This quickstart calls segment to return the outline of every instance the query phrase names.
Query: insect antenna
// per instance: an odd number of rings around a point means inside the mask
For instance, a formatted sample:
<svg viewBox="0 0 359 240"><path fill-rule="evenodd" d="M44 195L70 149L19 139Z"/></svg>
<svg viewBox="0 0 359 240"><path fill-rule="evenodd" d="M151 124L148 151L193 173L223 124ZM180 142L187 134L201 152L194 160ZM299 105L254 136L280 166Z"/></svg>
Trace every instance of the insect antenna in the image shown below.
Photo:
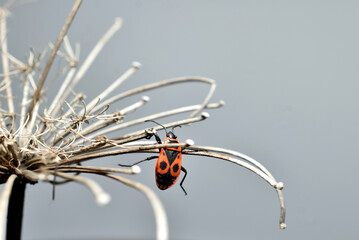
<svg viewBox="0 0 359 240"><path fill-rule="evenodd" d="M168 133L166 127L165 127L161 124L153 120L145 120L145 122L153 122L162 127L163 127L164 131L165 130L167 136Z"/></svg>
<svg viewBox="0 0 359 240"><path fill-rule="evenodd" d="M173 134L174 132L174 128L179 127L181 128L183 126L179 125L174 125L176 126L173 126L171 130L172 132Z"/></svg>

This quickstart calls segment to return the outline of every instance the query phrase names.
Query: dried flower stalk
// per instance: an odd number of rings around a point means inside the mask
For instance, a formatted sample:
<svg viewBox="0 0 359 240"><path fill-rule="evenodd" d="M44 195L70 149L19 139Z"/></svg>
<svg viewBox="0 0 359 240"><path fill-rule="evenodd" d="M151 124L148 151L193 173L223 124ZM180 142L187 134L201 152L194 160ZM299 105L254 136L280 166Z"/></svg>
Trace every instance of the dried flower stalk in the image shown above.
<svg viewBox="0 0 359 240"><path fill-rule="evenodd" d="M0 183L6 183L0 199L0 236L4 240L5 232L6 209L8 205L10 193L15 179L21 184L36 183L40 181L49 182L54 185L69 182L78 182L89 188L100 205L106 205L110 200L110 196L94 181L82 175L89 174L97 174L123 183L144 193L152 205L156 221L157 239L165 240L169 238L166 214L162 204L154 192L144 185L124 178L118 174L140 174L140 168L136 165L130 169L86 166L78 165L94 159L114 155L143 152L157 152L161 148L171 146L167 144L158 144L151 141L140 141L151 136L162 127L144 128L109 139L106 135L128 127L142 124L146 120L153 120L170 116L176 116L178 120L165 124L165 127L190 124L208 119L209 114L202 111L221 107L225 102L209 103L217 85L214 80L202 77L180 77L150 84L126 91L109 98L111 92L138 70L141 64L134 62L130 68L95 98L86 104L84 94L75 92L74 87L85 74L107 42L122 27L122 19L116 19L114 23L92 50L82 65L78 65L78 58L72 49L70 42L66 34L81 4L81 0L77 0L74 5L53 47L41 76L37 76L35 71L46 54L35 55L31 49L28 62L23 63L7 52L6 24L7 8L0 8L0 36L3 71L3 80L0 84L0 91L4 91L8 103L6 110L0 109ZM201 103L144 116L128 122L127 116L151 100L147 96L123 109L108 113L109 106L127 97L176 84L186 84L190 82L197 82L209 84L210 88L206 97ZM184 143L170 145L182 147L182 154L187 154L222 159L236 164L252 171L269 183L277 192L281 206L280 228L285 228L285 208L282 193L283 183L277 181L263 165L246 155L233 151L215 147L194 146L191 140ZM42 99L45 94L42 90L53 61L56 56L62 57L68 64L68 69L61 87L48 109ZM13 102L12 81L23 79L22 99L20 113L16 113L16 106ZM178 114L190 112L187 118L181 119ZM18 117L19 127L15 125ZM11 236L8 231L7 237Z"/></svg>
<svg viewBox="0 0 359 240"><path fill-rule="evenodd" d="M15 174L11 174L6 183L2 193L0 197L0 237L1 239L5 239L6 220L6 216L7 210L9 204L9 200L13 184L17 176Z"/></svg>

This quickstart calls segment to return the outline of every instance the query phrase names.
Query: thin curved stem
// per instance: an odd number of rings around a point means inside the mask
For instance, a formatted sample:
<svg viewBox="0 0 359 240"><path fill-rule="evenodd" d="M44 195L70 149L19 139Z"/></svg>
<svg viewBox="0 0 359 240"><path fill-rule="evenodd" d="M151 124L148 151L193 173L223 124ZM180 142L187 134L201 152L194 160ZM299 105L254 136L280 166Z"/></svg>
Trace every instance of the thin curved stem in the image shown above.
<svg viewBox="0 0 359 240"><path fill-rule="evenodd" d="M90 179L78 176L75 176L62 173L57 171L53 171L53 175L61 177L65 179L72 180L83 184L91 190L91 191L95 196L97 202L100 206L105 205L107 205L110 201L111 198L110 195L105 192L104 191L100 186L99 184L98 184L94 181Z"/></svg>
<svg viewBox="0 0 359 240"><path fill-rule="evenodd" d="M109 172L127 174L138 174L140 171L140 169L137 165L135 168L135 166L130 169L111 168L101 167L86 166L66 165L58 165L60 166L51 167L47 168L50 170L54 170L64 172L75 172L94 173L98 173Z"/></svg>
<svg viewBox="0 0 359 240"><path fill-rule="evenodd" d="M83 161L106 156L123 154L137 152L158 152L157 148L158 149L168 147L182 147L182 153L185 154L210 157L225 160L234 163L247 169L253 172L262 178L274 188L275 188L280 202L280 228L283 229L286 227L285 220L285 208L284 199L281 190L283 187L283 182L277 182L270 172L262 165L252 158L238 152L225 149L221 148L209 147L193 146L192 144L184 143L186 144L180 143L182 144L162 144L144 145L136 146L122 145L123 149L113 151L109 151L85 155L73 157L63 162L67 164L71 164ZM239 159L223 154L217 152L223 152L227 154L233 155L242 159Z"/></svg>
<svg viewBox="0 0 359 240"><path fill-rule="evenodd" d="M280 206L281 210L279 223L280 229L285 229L286 227L285 219L286 211L286 210L284 202L284 198L281 190L280 189L276 189L280 203Z"/></svg>
<svg viewBox="0 0 359 240"><path fill-rule="evenodd" d="M206 119L210 116L207 112L202 112L201 116L199 116L178 121L169 123L167 124L162 124L167 128L168 128L180 125L184 125L196 122L202 121ZM128 138L134 135L140 134L143 133L144 130L140 130L135 132L123 135L119 137L113 138L113 140L119 140ZM159 126L157 126L152 129L157 130L159 130L163 128Z"/></svg>
<svg viewBox="0 0 359 240"><path fill-rule="evenodd" d="M117 79L108 87L100 94L96 97L89 103L87 104L87 108L92 108L95 106L99 99L102 100L104 99L113 91L126 80L132 75L140 68L140 63L136 62L133 62L131 67ZM83 110L76 114L80 115L85 111Z"/></svg>
<svg viewBox="0 0 359 240"><path fill-rule="evenodd" d="M158 88L174 84L177 84L187 82L201 82L206 83L211 85L211 88L200 108L195 110L188 118L192 117L200 112L208 103L213 94L215 87L215 81L211 79L202 77L198 77L194 76L192 77L181 77L167 80L150 84L137 88L128 91L121 94L115 96L103 102L97 106L93 109L94 112L99 110L106 106L126 97L147 91L157 88Z"/></svg>
<svg viewBox="0 0 359 240"><path fill-rule="evenodd" d="M116 175L110 174L103 174L103 175L111 178L121 182L140 191L145 194L146 198L147 197L151 204L153 209L156 221L156 239L159 240L165 240L169 239L169 235L168 228L167 218L165 210L161 202L154 192L151 189L144 185L140 183L132 181L128 179Z"/></svg>
<svg viewBox="0 0 359 240"><path fill-rule="evenodd" d="M208 151L205 147L192 146L191 148L197 149L197 151L186 149L181 152L184 154L196 155L203 156L212 157L222 159L236 164L246 168L252 171L261 177L268 182L271 186L275 188L280 202L280 228L283 229L286 227L285 220L285 208L284 199L281 190L283 187L283 183L281 182L277 182L271 174L266 170L269 174L269 176L256 166L251 165L245 162L231 157L223 154L220 154ZM244 158L244 159L248 161L251 160L255 160L251 158L250 159L246 159ZM204 151L199 151L198 149L202 149ZM242 155L241 158L243 158L243 157Z"/></svg>
<svg viewBox="0 0 359 240"><path fill-rule="evenodd" d="M78 155L82 155L83 159L87 159L85 156L92 158L91 155L83 155L93 152L96 152L104 150L115 147L121 147L122 144L135 141L149 136L149 129L145 129L147 130L142 130L134 132L114 138L109 140L109 142L103 141L99 141L94 143L90 145L74 151L68 152L66 154L71 154L75 157ZM204 112L201 116L174 122L164 125L167 128L180 125L183 125L196 122L201 121L209 117L209 114ZM156 131L163 128L158 126L157 126L152 129L152 131Z"/></svg>
<svg viewBox="0 0 359 240"><path fill-rule="evenodd" d="M245 160L249 162L258 168L264 173L274 180L276 179L272 176L272 175L264 166L254 159L244 154L240 153L236 151L226 149L217 147L203 146L192 146L188 149L197 150L203 150L217 152L228 154L238 157Z"/></svg>
<svg viewBox="0 0 359 240"><path fill-rule="evenodd" d="M108 156L113 156L122 154L138 152L161 148L166 147L179 147L184 148L188 146L190 146L186 143L181 143L179 144L159 144L144 146L127 147L123 149L117 150L112 151L98 152L91 154L78 156L67 159L69 160L64 160L60 163L61 165L66 164L73 164L86 161L88 160L95 159Z"/></svg>
<svg viewBox="0 0 359 240"><path fill-rule="evenodd" d="M92 139L99 135L103 135L112 132L132 126L143 123L146 120L152 120L169 116L197 110L201 108L201 105L191 105L193 106L188 106L170 110L150 115L130 121L118 124L100 131L95 134L92 134L87 137L90 139ZM225 102L221 101L217 103L207 104L206 109L218 108L223 106ZM87 131L87 129L85 129L80 133L85 136L93 131ZM73 146L77 146L80 142L75 142ZM95 129L98 130L100 129Z"/></svg>

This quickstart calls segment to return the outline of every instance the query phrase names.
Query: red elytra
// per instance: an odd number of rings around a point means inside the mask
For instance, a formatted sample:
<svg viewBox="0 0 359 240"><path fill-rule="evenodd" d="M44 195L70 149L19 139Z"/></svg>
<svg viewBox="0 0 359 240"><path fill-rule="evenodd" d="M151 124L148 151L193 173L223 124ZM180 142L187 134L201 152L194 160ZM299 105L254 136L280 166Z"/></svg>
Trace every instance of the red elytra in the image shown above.
<svg viewBox="0 0 359 240"><path fill-rule="evenodd" d="M180 185L186 196L187 194L185 190L182 185L186 177L187 173L186 169L182 165L182 149L179 147L175 148L169 147L164 147L166 148L161 148L156 165L155 173L156 184L160 190L165 190L173 186L177 180L182 170L185 174L180 184ZM166 137L163 143L166 144L170 144L172 143L176 144L180 143L177 138L177 136L173 133L173 129L177 126L172 127L172 131L167 132L167 129L162 125L154 121L149 120L163 127L166 132ZM162 142L160 138L157 133L154 133L156 140L160 145Z"/></svg>
<svg viewBox="0 0 359 240"><path fill-rule="evenodd" d="M178 178L180 174L182 159L181 147L175 148L170 148L166 147L161 149L157 162L155 170L156 183L159 189L164 190L169 188L174 185ZM172 143L179 143L178 139L166 137L163 144Z"/></svg>

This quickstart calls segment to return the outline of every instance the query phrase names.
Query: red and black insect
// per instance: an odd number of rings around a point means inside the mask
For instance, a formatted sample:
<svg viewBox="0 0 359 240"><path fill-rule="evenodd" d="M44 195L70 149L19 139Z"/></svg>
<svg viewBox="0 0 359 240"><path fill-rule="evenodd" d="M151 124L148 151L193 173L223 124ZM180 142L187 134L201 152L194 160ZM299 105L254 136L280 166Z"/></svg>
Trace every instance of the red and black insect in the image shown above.
<svg viewBox="0 0 359 240"><path fill-rule="evenodd" d="M181 171L183 171L185 175L181 181L180 185L186 196L187 194L185 190L182 185L186 177L187 173L186 169L182 165L182 151L181 147L166 147L160 149L160 153L159 156L152 156L145 159L134 164L130 165L125 165L119 164L119 166L124 166L129 167L137 164L141 162L150 160L158 158L156 165L155 172L156 183L159 189L165 190L173 186L179 177ZM166 133L166 137L163 144L169 144L173 143L175 144L179 143L177 136L173 132L174 127L182 127L179 125L173 127L171 131L167 132L167 129L162 125L152 120L145 120L150 121L162 126ZM162 144L161 140L157 133L153 133L153 134L146 138L150 139L154 135L158 144Z"/></svg>

